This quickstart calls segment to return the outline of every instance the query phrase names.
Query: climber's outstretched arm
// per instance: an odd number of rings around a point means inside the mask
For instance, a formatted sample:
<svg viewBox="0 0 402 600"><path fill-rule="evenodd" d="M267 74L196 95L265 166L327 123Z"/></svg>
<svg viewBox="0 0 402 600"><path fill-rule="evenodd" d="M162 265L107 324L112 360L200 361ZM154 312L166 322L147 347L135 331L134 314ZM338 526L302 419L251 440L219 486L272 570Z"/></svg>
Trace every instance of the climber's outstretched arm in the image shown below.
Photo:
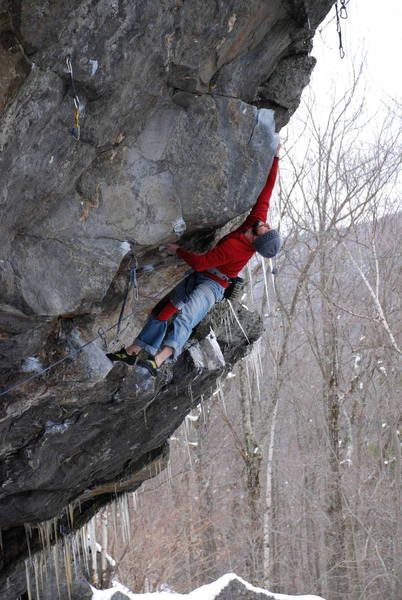
<svg viewBox="0 0 402 600"><path fill-rule="evenodd" d="M254 224L257 220L266 221L270 204L270 200L275 184L277 176L279 164L279 154L280 144L279 144L275 153L274 159L265 184L259 195L253 208L246 220L241 226L241 230L243 231Z"/></svg>

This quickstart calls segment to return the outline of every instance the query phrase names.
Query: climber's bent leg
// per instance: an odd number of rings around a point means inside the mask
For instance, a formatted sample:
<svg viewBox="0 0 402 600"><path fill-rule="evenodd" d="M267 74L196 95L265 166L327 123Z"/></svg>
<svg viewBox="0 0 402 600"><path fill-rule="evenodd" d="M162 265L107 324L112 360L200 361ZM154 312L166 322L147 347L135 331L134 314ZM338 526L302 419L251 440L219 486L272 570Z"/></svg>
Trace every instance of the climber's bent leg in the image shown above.
<svg viewBox="0 0 402 600"><path fill-rule="evenodd" d="M167 325L166 321L177 312L186 304L195 285L195 274L191 274L178 284L170 294L168 301L160 310L157 315L152 314L142 330L133 343L127 350L128 353L138 354L142 348L146 350L154 356L160 347L167 330Z"/></svg>
<svg viewBox="0 0 402 600"><path fill-rule="evenodd" d="M183 306L179 314L173 322L173 330L163 341L163 347L161 352L163 352L165 347L169 347L173 350L174 358L180 355L184 345L190 336L194 327L202 320L216 302L222 301L224 289L220 284L205 276L199 274L197 286L190 295L188 300ZM160 361L162 357L156 356L157 360Z"/></svg>
<svg viewBox="0 0 402 600"><path fill-rule="evenodd" d="M147 350L150 354L155 355L160 347L167 330L167 320L180 310L169 301L163 308L157 316L150 315L145 325L131 346L127 348L127 354L138 354L143 349Z"/></svg>
<svg viewBox="0 0 402 600"><path fill-rule="evenodd" d="M167 320L160 320L152 316L150 316L142 330L134 341L133 346L135 349L139 348L139 350L135 352L137 354L143 348L153 355L157 352L166 334L167 328Z"/></svg>

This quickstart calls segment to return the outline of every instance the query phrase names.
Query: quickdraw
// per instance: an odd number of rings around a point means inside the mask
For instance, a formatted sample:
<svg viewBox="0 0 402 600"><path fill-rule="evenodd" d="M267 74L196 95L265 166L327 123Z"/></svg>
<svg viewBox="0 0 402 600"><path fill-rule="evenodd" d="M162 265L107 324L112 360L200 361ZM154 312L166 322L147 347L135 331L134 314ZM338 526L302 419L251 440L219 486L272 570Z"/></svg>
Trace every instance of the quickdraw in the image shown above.
<svg viewBox="0 0 402 600"><path fill-rule="evenodd" d="M122 322L123 321L124 313L130 288L133 288L133 299L138 301L139 295L139 291L137 275L138 266L138 262L137 258L133 255L131 255L129 265L129 275L127 281L125 290L121 309L119 317L117 324L116 333L116 341L118 341Z"/></svg>
<svg viewBox="0 0 402 600"><path fill-rule="evenodd" d="M105 351L107 351L108 345L107 341L107 337L106 333L102 327L98 328L98 336L101 341L102 346Z"/></svg>
<svg viewBox="0 0 402 600"><path fill-rule="evenodd" d="M338 8L338 0L336 0L335 4L336 20L336 27L338 35L339 41L339 50L341 60L345 57L345 52L343 46L341 26L340 19L347 19L348 17L347 9L346 4L346 0L340 0L340 8Z"/></svg>
<svg viewBox="0 0 402 600"><path fill-rule="evenodd" d="M74 123L71 129L71 133L74 138L78 141L80 140L80 120L79 122L80 114L80 102L75 86L72 65L70 56L67 56L66 61L68 71L70 75L72 88L73 92L74 112Z"/></svg>

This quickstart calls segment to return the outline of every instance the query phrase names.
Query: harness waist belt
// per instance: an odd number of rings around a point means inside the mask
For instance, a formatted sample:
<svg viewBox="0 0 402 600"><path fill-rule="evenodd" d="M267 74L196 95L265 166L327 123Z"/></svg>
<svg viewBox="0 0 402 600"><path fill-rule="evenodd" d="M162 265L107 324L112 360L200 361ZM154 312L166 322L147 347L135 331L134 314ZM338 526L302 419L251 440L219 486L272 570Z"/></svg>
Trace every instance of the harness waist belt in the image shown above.
<svg viewBox="0 0 402 600"><path fill-rule="evenodd" d="M203 272L205 275L213 279L219 283L224 287L227 288L231 282L231 278L226 275L222 273L216 268L211 268Z"/></svg>
<svg viewBox="0 0 402 600"><path fill-rule="evenodd" d="M207 273L211 273L226 281L231 282L231 278L228 276L219 271L217 268L211 268L206 271Z"/></svg>

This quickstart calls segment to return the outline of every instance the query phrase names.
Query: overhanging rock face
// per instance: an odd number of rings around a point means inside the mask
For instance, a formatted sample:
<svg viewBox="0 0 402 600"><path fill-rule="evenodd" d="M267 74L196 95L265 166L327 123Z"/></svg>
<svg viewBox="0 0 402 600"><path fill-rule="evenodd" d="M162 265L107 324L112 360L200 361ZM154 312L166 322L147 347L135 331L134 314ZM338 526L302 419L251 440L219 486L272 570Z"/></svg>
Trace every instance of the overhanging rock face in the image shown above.
<svg viewBox="0 0 402 600"><path fill-rule="evenodd" d="M129 250L135 254L140 266L153 265L141 273L135 318L124 320L119 343L129 343L150 309L182 275L186 267L160 256L158 245L177 239L171 229L184 218L188 230L179 242L201 252L212 240L214 231L251 207L264 181L273 153L274 118L278 130L294 111L314 63L308 55L314 30L332 5L332 0L233 0L85 1L0 0L0 208L0 359L1 390L13 389L1 397L0 424L0 511L3 536L2 568L5 576L26 553L24 524L61 516L66 505L82 497L83 516L107 501L108 484L127 482L163 454L166 440L192 405L226 369L219 358L198 358L214 347L211 338L183 356L158 391L144 388L126 367L114 367L105 359L98 328L108 331L118 317L125 284ZM215 331L227 364L246 353L245 338L224 342ZM74 124L74 95L79 99L80 140L70 133ZM61 359L56 367L18 387L13 386ZM198 389L192 397L185 391L198 374ZM81 353L76 349L94 339ZM131 489L141 482L126 483Z"/></svg>
<svg viewBox="0 0 402 600"><path fill-rule="evenodd" d="M195 331L187 349L173 366L167 366L155 382L143 369L120 364L115 365L103 379L96 383L91 379L74 383L74 362L65 367L62 381L49 383L41 377L37 399L28 401L27 409L23 409L25 398L15 399L8 407L14 416L3 420L3 458L1 470L3 484L0 499L0 524L3 530L3 586L0 590L0 600L11 600L23 593L26 585L24 564L19 561L28 555L27 538L31 552L41 548L43 538L66 535L86 522L99 508L116 499L119 494L137 489L142 482L156 475L167 466L168 447L166 442L190 410L211 394L217 378L225 375L239 359L245 355L262 333L262 323L257 315L237 305L238 318L244 330L240 330L236 321L231 319L225 302L217 306ZM38 527L41 521L47 521L44 534L43 526ZM23 524L30 524L27 533Z"/></svg>

